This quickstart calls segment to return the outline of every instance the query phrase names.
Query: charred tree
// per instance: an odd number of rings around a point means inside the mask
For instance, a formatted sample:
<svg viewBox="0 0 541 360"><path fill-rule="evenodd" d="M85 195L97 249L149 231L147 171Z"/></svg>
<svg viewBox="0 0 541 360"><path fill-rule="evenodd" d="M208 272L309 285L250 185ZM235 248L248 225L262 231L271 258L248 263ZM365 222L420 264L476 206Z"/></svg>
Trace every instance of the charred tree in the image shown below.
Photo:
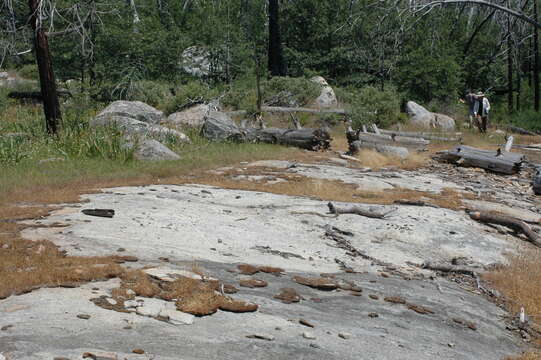
<svg viewBox="0 0 541 360"><path fill-rule="evenodd" d="M535 111L539 112L540 107L539 88L539 50L538 27L534 27L534 40L533 38L534 46L534 67L533 71L534 99L534 107ZM538 19L538 7L537 0L534 0L534 16L536 22Z"/></svg>
<svg viewBox="0 0 541 360"><path fill-rule="evenodd" d="M279 21L279 0L269 0L269 34L268 57L268 69L271 76L286 76L286 69L283 57Z"/></svg>
<svg viewBox="0 0 541 360"><path fill-rule="evenodd" d="M46 120L46 129L49 134L56 134L58 130L58 126L61 120L61 114L52 60L49 48L48 39L40 17L40 6L41 0L29 0L30 18L30 23L33 31L35 54L39 75L44 112Z"/></svg>

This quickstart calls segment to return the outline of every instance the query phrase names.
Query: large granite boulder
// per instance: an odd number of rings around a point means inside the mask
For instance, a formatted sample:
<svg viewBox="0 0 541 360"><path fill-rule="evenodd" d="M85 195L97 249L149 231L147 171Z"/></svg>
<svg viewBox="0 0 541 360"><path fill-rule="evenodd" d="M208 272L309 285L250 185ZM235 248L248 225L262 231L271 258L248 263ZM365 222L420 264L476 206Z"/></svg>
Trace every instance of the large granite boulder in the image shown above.
<svg viewBox="0 0 541 360"><path fill-rule="evenodd" d="M409 123L414 126L420 128L427 129L434 128L438 128L444 130L453 130L455 127L455 120L450 117L446 115L436 113L432 113L422 106L412 101L408 101L406 105L406 111L409 116Z"/></svg>
<svg viewBox="0 0 541 360"><path fill-rule="evenodd" d="M93 119L89 122L91 127L105 126L117 128L125 134L129 136L149 137L159 140L173 140L181 142L190 142L189 138L181 132L157 124L163 119L163 113L148 105L138 101L131 102L129 101L116 101L108 106Z"/></svg>
<svg viewBox="0 0 541 360"><path fill-rule="evenodd" d="M223 141L232 138L236 136L241 136L241 130L235 123L226 113L217 111L210 111L205 117L205 121L202 128L201 132L204 137L212 141Z"/></svg>
<svg viewBox="0 0 541 360"><path fill-rule="evenodd" d="M200 128L204 124L205 120L205 116L210 112L211 108L208 104L199 104L188 108L182 111L171 114L167 119L167 123L174 125L186 126L189 127Z"/></svg>
<svg viewBox="0 0 541 360"><path fill-rule="evenodd" d="M321 86L321 93L315 101L315 105L321 108L326 108L337 107L338 103L335 93L333 89L322 76L315 76L310 80Z"/></svg>
<svg viewBox="0 0 541 360"><path fill-rule="evenodd" d="M164 118L164 113L140 101L127 101L121 100L113 102L109 105L96 116L96 118L118 116L130 118L150 124L159 124Z"/></svg>

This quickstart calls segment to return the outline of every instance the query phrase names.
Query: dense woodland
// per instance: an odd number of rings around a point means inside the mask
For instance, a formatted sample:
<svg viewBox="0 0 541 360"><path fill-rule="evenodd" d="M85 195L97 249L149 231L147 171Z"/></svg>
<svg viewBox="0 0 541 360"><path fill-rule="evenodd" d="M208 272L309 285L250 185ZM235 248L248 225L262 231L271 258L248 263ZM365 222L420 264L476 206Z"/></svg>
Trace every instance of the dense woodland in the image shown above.
<svg viewBox="0 0 541 360"><path fill-rule="evenodd" d="M468 89L487 92L499 116L515 113L534 119L538 116L532 110L539 107L535 94L536 74L536 3L531 0L492 0L488 4L513 9L512 14L481 2L456 2L445 4L414 0L321 0L42 0L18 1L4 0L1 9L0 64L2 68L17 70L21 76L38 78L31 23L30 8L34 6L38 27L43 29L48 40L56 79L60 85L69 80L76 80L80 91L96 101L106 102L115 99L138 99L163 107L170 113L197 98L213 98L225 93L224 102L234 108L249 108L255 101L254 90L257 77L268 79L274 76L305 77L320 75L336 88L340 100L345 103L361 102L360 106L397 107L405 100L414 100L449 112L456 108L457 99ZM210 73L194 77L182 69L182 53L193 45L205 50L211 59ZM162 101L171 96L177 98L167 103Z"/></svg>

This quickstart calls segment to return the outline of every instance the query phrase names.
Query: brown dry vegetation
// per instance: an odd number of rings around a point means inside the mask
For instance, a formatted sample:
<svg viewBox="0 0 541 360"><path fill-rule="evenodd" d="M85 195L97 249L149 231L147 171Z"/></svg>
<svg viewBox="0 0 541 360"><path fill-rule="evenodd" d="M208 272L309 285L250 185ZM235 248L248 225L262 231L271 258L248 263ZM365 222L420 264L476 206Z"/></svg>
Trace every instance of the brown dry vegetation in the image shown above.
<svg viewBox="0 0 541 360"><path fill-rule="evenodd" d="M157 297L167 301L175 301L178 310L199 316L203 316L213 314L219 309L226 311L237 312L252 312L258 310L258 305L244 302L245 301L235 300L221 293L221 288L226 293L232 293L237 291L233 286L223 284L216 280L195 279L187 277L181 276L171 282L161 281L152 278L140 270L125 271L121 276L122 281L120 288L114 289L112 294L117 303L122 303L126 298L127 290L131 289L136 295L150 298Z"/></svg>

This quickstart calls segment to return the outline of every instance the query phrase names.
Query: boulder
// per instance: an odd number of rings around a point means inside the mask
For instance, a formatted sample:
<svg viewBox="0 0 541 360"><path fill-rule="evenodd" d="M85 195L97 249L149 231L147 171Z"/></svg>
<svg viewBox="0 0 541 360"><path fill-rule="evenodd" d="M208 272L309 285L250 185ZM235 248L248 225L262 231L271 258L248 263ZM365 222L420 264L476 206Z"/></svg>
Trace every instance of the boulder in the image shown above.
<svg viewBox="0 0 541 360"><path fill-rule="evenodd" d="M210 111L205 117L205 121L202 128L201 132L204 137L212 141L222 141L232 138L230 137L241 136L241 132L239 127L235 123L226 113L217 111Z"/></svg>
<svg viewBox="0 0 541 360"><path fill-rule="evenodd" d="M130 148L136 146L134 155L137 160L146 161L154 161L175 160L179 160L180 156L161 143L155 140L151 139L145 139L135 144L131 142L125 145Z"/></svg>
<svg viewBox="0 0 541 360"><path fill-rule="evenodd" d="M409 123L414 126L421 128L439 128L443 130L453 130L455 127L455 120L450 117L446 115L436 113L432 113L422 106L412 101L408 101L406 105L406 111L410 118Z"/></svg>
<svg viewBox="0 0 541 360"><path fill-rule="evenodd" d="M332 88L323 77L319 76L314 76L311 80L321 86L321 93L315 101L315 105L321 108L326 108L337 107L338 103L334 90Z"/></svg>
<svg viewBox="0 0 541 360"><path fill-rule="evenodd" d="M171 114L167 119L168 124L185 126L199 128L204 124L205 116L210 112L210 106L206 104L199 104L188 108L182 111Z"/></svg>
<svg viewBox="0 0 541 360"><path fill-rule="evenodd" d="M7 72L3 71L1 71L0 74L0 80L4 80L9 78L9 74Z"/></svg>
<svg viewBox="0 0 541 360"><path fill-rule="evenodd" d="M90 127L104 126L115 127L127 135L138 136L144 138L149 137L157 139L162 141L170 139L181 142L189 143L190 141L188 137L182 132L159 125L150 125L146 122L140 121L130 117L114 115L101 115L90 121Z"/></svg>
<svg viewBox="0 0 541 360"><path fill-rule="evenodd" d="M112 103L99 113L95 118L105 118L113 116L119 116L134 119L149 124L159 124L164 118L164 113L140 101L126 101L120 100Z"/></svg>

